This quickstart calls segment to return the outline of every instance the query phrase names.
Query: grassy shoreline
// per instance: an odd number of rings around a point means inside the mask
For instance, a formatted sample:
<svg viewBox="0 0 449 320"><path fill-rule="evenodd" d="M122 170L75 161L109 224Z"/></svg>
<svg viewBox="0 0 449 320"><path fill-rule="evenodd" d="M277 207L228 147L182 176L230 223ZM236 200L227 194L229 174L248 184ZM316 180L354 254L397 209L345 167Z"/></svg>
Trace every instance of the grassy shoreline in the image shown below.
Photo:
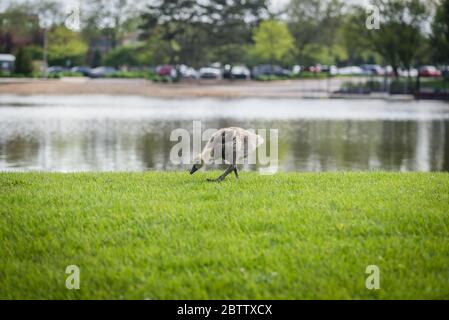
<svg viewBox="0 0 449 320"><path fill-rule="evenodd" d="M233 176L220 184L204 182L206 177L216 176L217 172L200 173L193 176L183 173L148 172L144 173L0 173L0 298L117 299L260 299L363 299L428 298L447 299L449 295L449 173L297 173L262 176L252 173L243 173L239 182ZM65 289L65 267L73 264L79 266L81 274L81 290ZM381 269L381 289L374 291L365 289L366 267L373 264Z"/></svg>

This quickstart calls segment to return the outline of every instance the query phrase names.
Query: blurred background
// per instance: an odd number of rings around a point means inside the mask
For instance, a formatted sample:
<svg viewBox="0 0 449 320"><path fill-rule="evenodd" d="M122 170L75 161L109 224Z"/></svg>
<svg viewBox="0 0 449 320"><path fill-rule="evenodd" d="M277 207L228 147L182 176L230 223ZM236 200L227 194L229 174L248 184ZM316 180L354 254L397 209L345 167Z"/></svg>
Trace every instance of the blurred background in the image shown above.
<svg viewBox="0 0 449 320"><path fill-rule="evenodd" d="M16 1L1 0L0 5L0 170L82 171L87 170L182 170L170 163L168 156L173 142L169 141L170 131L176 128L192 129L192 120L203 120L204 129L231 126L279 129L280 149L280 169L286 171L382 170L397 171L449 171L449 0L374 0L368 1L310 0L170 0Z"/></svg>

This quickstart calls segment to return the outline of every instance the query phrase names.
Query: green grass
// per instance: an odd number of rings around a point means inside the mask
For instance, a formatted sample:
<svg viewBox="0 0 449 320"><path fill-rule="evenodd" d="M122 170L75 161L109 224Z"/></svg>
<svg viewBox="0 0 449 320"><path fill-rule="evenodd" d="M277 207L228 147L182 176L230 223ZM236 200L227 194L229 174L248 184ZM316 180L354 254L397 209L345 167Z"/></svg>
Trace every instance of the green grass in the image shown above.
<svg viewBox="0 0 449 320"><path fill-rule="evenodd" d="M436 91L448 91L449 89L449 81L447 78L446 80L441 78L439 79L427 79L423 78L425 79L421 79L421 84L420 82L421 88L426 88L426 89L430 88L435 90Z"/></svg>
<svg viewBox="0 0 449 320"><path fill-rule="evenodd" d="M94 299L109 298L164 299L168 298L199 299L207 298L220 299L344 299L449 298L449 173L340 173L259 175L255 173L242 173L239 182L233 176L220 184L204 182L206 177L216 176L217 172L199 173L191 176L186 173L89 173L67 174L45 173L0 173L0 298L29 298ZM65 289L65 267L76 264L81 270L81 290ZM365 289L366 266L379 265L381 273L381 290Z"/></svg>
<svg viewBox="0 0 449 320"><path fill-rule="evenodd" d="M107 76L107 78L118 78L137 79L147 79L152 80L157 78L159 76L154 73L155 72L145 71L117 71Z"/></svg>

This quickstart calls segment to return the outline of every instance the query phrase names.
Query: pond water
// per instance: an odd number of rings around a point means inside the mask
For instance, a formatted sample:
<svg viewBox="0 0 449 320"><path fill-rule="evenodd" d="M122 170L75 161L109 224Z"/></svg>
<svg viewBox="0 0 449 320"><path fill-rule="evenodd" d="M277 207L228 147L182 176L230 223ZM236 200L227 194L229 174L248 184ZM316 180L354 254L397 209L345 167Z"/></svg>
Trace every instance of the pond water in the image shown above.
<svg viewBox="0 0 449 320"><path fill-rule="evenodd" d="M193 120L201 120L203 129L234 126L257 129L278 129L279 139L279 171L387 170L392 171L449 171L449 103L434 101L339 100L312 99L308 100L280 99L171 99L167 100L128 96L0 96L0 171L21 171L36 170L69 172L74 171L132 171L155 170L185 170L186 166L173 164L169 158L170 151L175 142L170 141L170 133L177 128L184 128L192 132Z"/></svg>

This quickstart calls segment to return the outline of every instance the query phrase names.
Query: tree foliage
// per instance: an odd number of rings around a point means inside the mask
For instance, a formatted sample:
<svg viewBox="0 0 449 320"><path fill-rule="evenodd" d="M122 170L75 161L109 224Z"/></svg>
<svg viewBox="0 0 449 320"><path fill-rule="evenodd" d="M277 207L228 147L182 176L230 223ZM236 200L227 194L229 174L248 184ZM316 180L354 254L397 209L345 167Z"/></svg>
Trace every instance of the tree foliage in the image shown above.
<svg viewBox="0 0 449 320"><path fill-rule="evenodd" d="M15 73L21 74L24 75L30 75L33 71L31 54L29 50L24 47L20 47L22 48L19 48L16 54L15 69Z"/></svg>
<svg viewBox="0 0 449 320"><path fill-rule="evenodd" d="M133 46L123 46L114 49L107 54L104 59L104 64L108 66L120 67L125 66L137 66L141 64L138 58L138 53L139 47Z"/></svg>
<svg viewBox="0 0 449 320"><path fill-rule="evenodd" d="M0 14L0 52L5 53L12 53L22 46L40 42L41 40L41 33L39 27L39 19L35 16L31 15L28 13L31 9L30 4L14 4L6 10Z"/></svg>
<svg viewBox="0 0 449 320"><path fill-rule="evenodd" d="M253 37L254 45L252 53L259 61L269 63L280 63L284 61L292 51L294 48L294 40L290 33L286 24L282 22L274 20L268 20L263 22L262 22L256 30Z"/></svg>
<svg viewBox="0 0 449 320"><path fill-rule="evenodd" d="M338 40L338 31L343 21L344 2L338 0L291 0L288 5L286 10L288 18L288 23L289 29L295 40L297 59L302 63L311 63L316 57L315 53L321 51L323 47L327 49L327 55L332 56L335 44Z"/></svg>
<svg viewBox="0 0 449 320"><path fill-rule="evenodd" d="M372 59L376 55L380 56L383 64L391 65L396 75L399 68L407 69L426 60L428 52L426 35L423 30L428 22L430 10L429 4L423 0L371 0L371 4L379 9L379 29L370 29L366 27L367 12L365 7L357 6L346 16L346 21L342 29L343 39L346 49L350 54L352 59L356 59L364 54L366 55L366 50L371 51L370 55Z"/></svg>
<svg viewBox="0 0 449 320"><path fill-rule="evenodd" d="M105 63L116 66L129 66L184 63L198 68L214 62L225 64L244 63L251 65L261 62L274 62L286 65L291 64L311 65L319 63L326 64L358 64L375 62L393 66L395 70L425 63L449 63L449 0L369 0L380 9L380 30L368 30L365 25L367 17L366 6L350 4L342 0L287 0L285 8L277 8L276 15L269 7L270 0L153 0L149 2L138 2L131 0L94 0L82 3L81 32L74 32L64 27L64 3L56 0L31 0L19 3L11 2L0 14L0 50L5 53L15 53L19 47L29 46L33 47L32 59L40 59L41 54L39 48L43 48L44 28L48 30L49 63L55 65L86 63L96 66Z"/></svg>
<svg viewBox="0 0 449 320"><path fill-rule="evenodd" d="M148 41L164 41L169 63L183 62L193 65L199 65L211 62L216 58L224 63L239 61L244 53L241 48L250 43L253 29L264 18L268 16L267 0L228 1L222 0L199 1L187 0L160 0L148 6L146 10L142 15L142 38Z"/></svg>
<svg viewBox="0 0 449 320"><path fill-rule="evenodd" d="M432 25L432 31L431 42L433 49L433 56L435 60L442 63L449 64L449 0L442 0L441 6L438 6Z"/></svg>
<svg viewBox="0 0 449 320"><path fill-rule="evenodd" d="M50 64L57 65L66 65L67 63L74 64L82 64L84 61L84 57L87 51L87 46L78 33L70 30L63 26L57 26L48 31L48 57Z"/></svg>
<svg viewBox="0 0 449 320"><path fill-rule="evenodd" d="M138 2L131 0L90 0L88 6L82 11L86 13L83 20L84 26L83 31L84 29L83 35L87 41L92 40L100 36L104 36L111 41L111 46L113 49L122 44L122 40L126 33L136 29L137 25L136 21L139 21L138 16L139 11L136 5Z"/></svg>

